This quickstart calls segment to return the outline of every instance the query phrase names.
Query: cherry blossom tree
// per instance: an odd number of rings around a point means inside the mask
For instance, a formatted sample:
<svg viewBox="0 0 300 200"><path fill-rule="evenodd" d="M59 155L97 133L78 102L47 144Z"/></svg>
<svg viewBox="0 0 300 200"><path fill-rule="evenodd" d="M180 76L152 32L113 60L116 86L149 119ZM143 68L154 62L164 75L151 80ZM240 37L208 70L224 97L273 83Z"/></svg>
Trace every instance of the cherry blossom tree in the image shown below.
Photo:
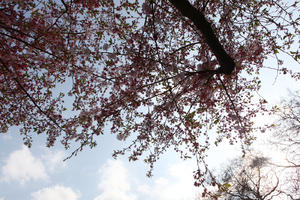
<svg viewBox="0 0 300 200"><path fill-rule="evenodd" d="M201 185L207 167L203 161L210 145L217 145L226 138L232 145L240 141L243 145L251 144L252 118L259 112L265 111L264 100L252 98L260 86L259 73L267 56L272 54L276 57L279 52L287 53L297 60L300 56L298 52L289 50L297 41L299 30L298 1L290 2L267 0L203 0L199 1L177 0L114 1L94 0L54 0L40 1L2 0L0 6L0 126L3 133L13 126L18 126L26 144L31 146L33 134L47 134L47 146L53 146L58 139L66 148L70 148L70 142L75 141L80 145L74 154L86 146L95 147L95 136L104 134L104 130L108 130L120 140L130 139L133 143L127 148L115 152L115 156L130 151L129 160L136 160L143 155L152 168L155 161L169 148L173 148L184 157L196 156L199 166L195 173L196 185ZM278 73L287 73L298 80L299 74L292 72L278 59Z"/></svg>

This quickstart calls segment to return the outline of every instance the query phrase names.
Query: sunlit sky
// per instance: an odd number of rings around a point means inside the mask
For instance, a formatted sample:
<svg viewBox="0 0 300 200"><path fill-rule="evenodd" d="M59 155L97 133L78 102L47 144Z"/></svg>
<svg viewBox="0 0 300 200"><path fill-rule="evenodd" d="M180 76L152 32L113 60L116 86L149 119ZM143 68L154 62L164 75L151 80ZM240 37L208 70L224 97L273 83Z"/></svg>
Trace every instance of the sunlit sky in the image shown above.
<svg viewBox="0 0 300 200"><path fill-rule="evenodd" d="M154 170L154 175L151 179L146 177L148 166L141 161L131 162L124 156L116 160L111 157L113 150L124 146L123 142L118 141L115 136L108 134L98 137L98 146L91 150L88 147L77 156L63 162L63 159L70 155L71 151L65 151L59 143L54 147L49 149L45 147L45 136L42 135L34 137L33 147L29 149L23 145L22 137L16 128L11 128L7 134L0 135L0 200L16 200L20 199L27 200L75 200L80 199L103 200L184 200L194 199L200 189L193 187L193 180L192 171L196 169L196 164L194 160L183 161L178 158L180 156L171 151L167 152L156 164ZM262 71L262 87L260 94L270 103L278 103L280 99L288 95L288 88L292 91L299 89L297 84L285 76L278 75L275 84L276 71L266 69ZM225 164L231 158L240 154L239 147L233 147L225 144L210 152L207 160L212 169ZM264 64L270 67L277 67L275 62L270 60ZM263 117L258 117L257 122L258 124L269 120ZM300 68L296 64L286 59L289 66L294 66Z"/></svg>

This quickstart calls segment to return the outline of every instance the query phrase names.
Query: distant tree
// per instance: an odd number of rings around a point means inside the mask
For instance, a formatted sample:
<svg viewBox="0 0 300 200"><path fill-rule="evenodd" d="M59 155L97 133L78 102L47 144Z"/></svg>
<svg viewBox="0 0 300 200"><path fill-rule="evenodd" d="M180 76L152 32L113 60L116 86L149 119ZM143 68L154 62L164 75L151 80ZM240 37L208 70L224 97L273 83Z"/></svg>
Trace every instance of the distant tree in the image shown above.
<svg viewBox="0 0 300 200"><path fill-rule="evenodd" d="M271 144L275 145L277 148L283 152L285 156L285 161L278 163L275 162L271 163L274 167L280 168L282 173L286 174L286 182L288 183L285 190L288 190L290 194L296 194L300 199L300 135L300 91L290 92L290 97L282 101L280 106L277 109L277 114L279 115L279 119L274 122L271 126L273 132L273 136L270 140Z"/></svg>
<svg viewBox="0 0 300 200"><path fill-rule="evenodd" d="M213 128L218 133L214 142L215 146L226 138L233 144L239 141L246 145L251 142L252 118L259 112L264 112L264 100L253 101L253 96L260 86L258 75L267 56L272 54L276 57L279 52L284 52L299 60L300 53L289 49L299 41L295 37L300 34L299 28L298 1L292 2L265 0L202 0L198 1L178 0L113 1L95 0L54 0L37 1L3 0L0 5L0 132L6 132L12 126L19 127L25 143L30 147L32 142L32 134L47 134L47 146L53 146L58 139L68 149L72 140L80 144L74 155L85 146L95 147L95 136L104 134L104 130L108 130L122 141L130 135L133 140L130 146L120 151L116 151L114 155L130 152L129 160L136 160L142 155L146 155L145 161L151 165L170 147L181 153L183 157L197 156L198 164L202 164L207 150L211 146L208 130ZM200 167L195 173L196 185L200 185L207 170ZM298 80L300 75L289 71L278 59L278 72L289 73Z"/></svg>
<svg viewBox="0 0 300 200"><path fill-rule="evenodd" d="M246 200L274 200L299 199L299 195L288 189L291 185L288 181L287 174L283 174L276 168L270 163L270 159L259 155L254 155L232 161L220 174L216 181L216 189L208 190L207 189L205 194L204 192L205 198L202 199Z"/></svg>
<svg viewBox="0 0 300 200"><path fill-rule="evenodd" d="M279 119L275 123L271 125L273 132L274 130L273 138L271 142L279 147L283 151L286 153L286 158L290 165L291 166L298 167L300 168L300 91L292 93L291 92L291 96L285 100L282 101L280 107L278 107L278 111Z"/></svg>

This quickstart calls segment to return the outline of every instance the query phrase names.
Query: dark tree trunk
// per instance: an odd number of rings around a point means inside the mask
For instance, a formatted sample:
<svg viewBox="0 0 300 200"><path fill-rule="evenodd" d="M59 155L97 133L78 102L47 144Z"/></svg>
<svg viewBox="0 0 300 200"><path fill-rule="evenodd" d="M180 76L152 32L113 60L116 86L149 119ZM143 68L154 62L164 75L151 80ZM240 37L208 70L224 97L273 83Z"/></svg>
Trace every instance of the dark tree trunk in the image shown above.
<svg viewBox="0 0 300 200"><path fill-rule="evenodd" d="M201 32L206 42L216 57L221 67L218 71L221 73L227 74L231 74L235 67L235 63L232 57L228 54L227 53L214 33L212 29L210 24L202 13L202 12L198 10L190 4L188 0L170 0L170 1L182 14L184 16L190 19L194 24Z"/></svg>

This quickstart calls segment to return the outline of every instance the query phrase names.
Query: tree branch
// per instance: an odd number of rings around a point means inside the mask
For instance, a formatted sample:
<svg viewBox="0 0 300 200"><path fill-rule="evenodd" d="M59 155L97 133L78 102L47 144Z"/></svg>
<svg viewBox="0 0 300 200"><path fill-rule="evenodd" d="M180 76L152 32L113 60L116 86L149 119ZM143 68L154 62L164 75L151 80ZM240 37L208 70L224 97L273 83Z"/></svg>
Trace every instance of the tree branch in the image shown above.
<svg viewBox="0 0 300 200"><path fill-rule="evenodd" d="M17 78L12 78L17 84L20 88L30 100L39 111L44 115L58 127L61 131L65 131L56 121L56 120L49 115L39 106L35 100L27 91L20 82ZM11 71L4 61L0 58L0 62L5 70L6 70L11 73L12 73Z"/></svg>

